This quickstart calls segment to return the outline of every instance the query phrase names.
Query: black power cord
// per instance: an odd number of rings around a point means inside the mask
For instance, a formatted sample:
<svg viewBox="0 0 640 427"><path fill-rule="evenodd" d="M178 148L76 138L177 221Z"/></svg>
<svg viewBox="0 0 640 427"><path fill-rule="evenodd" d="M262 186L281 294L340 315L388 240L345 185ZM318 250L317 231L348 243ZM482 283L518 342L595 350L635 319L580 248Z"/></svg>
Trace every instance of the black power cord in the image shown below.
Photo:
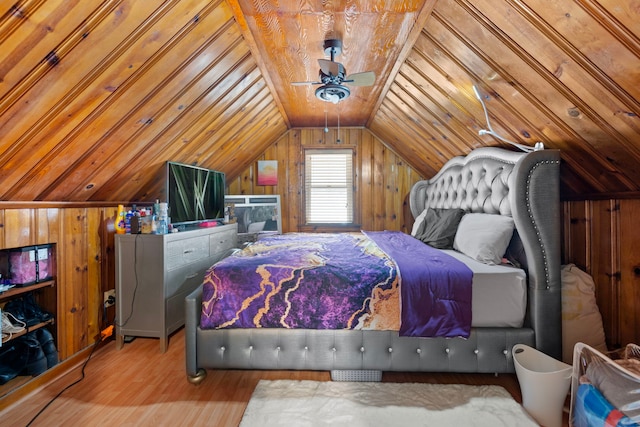
<svg viewBox="0 0 640 427"><path fill-rule="evenodd" d="M26 426L27 427L31 426L34 421L59 397L67 390L82 381L85 377L85 369L88 363L91 359L95 351L98 347L101 342L105 340L108 336L98 339L93 346L89 355L83 364L81 370L81 377L72 383L68 385L59 392L52 398L49 401L44 407L39 410L29 422ZM102 326L108 323L106 306L103 303L103 307ZM100 329L102 332L103 328Z"/></svg>
<svg viewBox="0 0 640 427"><path fill-rule="evenodd" d="M29 422L25 427L29 427L54 401L68 389L82 381L85 377L85 368L99 344L106 339L109 335L97 340L82 367L81 372L81 377L77 380L63 389L50 400ZM122 327L127 324L133 314L133 310L138 284L137 266L137 256L138 236L137 234L134 243L134 268L135 282L129 315L122 324L119 324L117 319L114 319L113 326ZM103 303L103 309L102 324L100 330L101 332L106 328L102 327L108 322L106 311L106 307ZM110 303L112 297L110 297L109 301Z"/></svg>
<svg viewBox="0 0 640 427"><path fill-rule="evenodd" d="M102 341L98 340L94 345L88 357L84 363L81 370L81 377L74 382L68 385L64 388L51 399L29 422L26 426L27 427L31 426L34 421L59 397L68 389L82 381L85 377L85 369L94 352L100 343Z"/></svg>

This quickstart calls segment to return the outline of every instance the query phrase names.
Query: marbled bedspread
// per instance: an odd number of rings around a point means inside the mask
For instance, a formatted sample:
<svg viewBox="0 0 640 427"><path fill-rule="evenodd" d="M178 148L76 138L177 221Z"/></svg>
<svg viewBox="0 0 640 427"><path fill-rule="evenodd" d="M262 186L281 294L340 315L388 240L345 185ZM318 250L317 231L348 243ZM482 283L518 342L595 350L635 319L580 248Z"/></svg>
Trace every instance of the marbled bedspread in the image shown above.
<svg viewBox="0 0 640 427"><path fill-rule="evenodd" d="M471 320L471 277L468 284L468 298L462 294L462 304L469 303L467 334L462 323L467 323L466 310L457 308L451 312L459 318L442 322L439 311L434 322L428 312L428 307L441 308L442 304L436 302L422 306L431 295L451 297L452 292L431 291L423 286L430 286L420 279L415 286L405 283L417 274L406 265L411 264L422 265L421 254L415 251L412 240L429 249L426 245L403 233L389 232L375 232L374 239L404 242L403 236L410 240L400 245L406 249L413 247L410 260L400 260L400 276L395 262L387 255L392 251L390 247L381 247L363 233L322 234L318 233L294 233L266 236L234 255L220 261L209 269L204 279L201 327L205 329L240 328L370 329L385 330L400 330L402 334L424 336L468 336ZM421 313L408 316L400 312L420 307ZM408 290L400 292L399 276L403 277L402 287ZM403 298L415 298L413 302L400 301L401 292ZM452 287L462 289L463 285L456 283ZM441 283L435 289L444 289ZM447 307L458 305L447 303Z"/></svg>

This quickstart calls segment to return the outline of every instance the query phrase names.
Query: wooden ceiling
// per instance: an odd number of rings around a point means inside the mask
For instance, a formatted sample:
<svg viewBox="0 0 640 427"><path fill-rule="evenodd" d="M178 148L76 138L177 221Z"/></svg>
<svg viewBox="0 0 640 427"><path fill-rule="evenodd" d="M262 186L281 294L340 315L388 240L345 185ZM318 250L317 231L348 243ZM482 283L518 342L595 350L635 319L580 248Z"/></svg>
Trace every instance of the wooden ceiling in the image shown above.
<svg viewBox="0 0 640 427"><path fill-rule="evenodd" d="M245 21L249 31L244 33L255 46L256 55L262 63L265 76L271 80L272 87L282 105L283 113L291 127L325 127L325 119L331 116L331 124L336 126L338 113L343 126L364 126L371 116L403 47L407 45L409 35L420 19L425 20L435 0L388 1L291 1L267 2L256 0L239 0L236 10L240 22ZM373 70L377 78L373 86L359 87L346 84L352 95L337 105L317 99L314 92L319 85L307 86L292 86L291 82L318 81L319 71L318 59L329 59L324 49L324 40L337 39L342 42L342 51L334 60L343 64L348 74Z"/></svg>
<svg viewBox="0 0 640 427"><path fill-rule="evenodd" d="M337 1L191 0L22 0L0 4L0 200L89 201L143 200L158 178L166 159L223 170L232 178L242 172L255 158L291 128L337 126L338 117L342 126L365 126L425 176L430 176L451 156L467 153L475 147L505 145L495 138L477 133L486 126L483 110L471 87L476 84L487 105L494 130L504 137L529 146L540 140L547 147L563 150L562 185L565 198L588 194L633 194L640 191L640 7L636 1L574 0L428 0L424 1L344 0ZM352 87L351 96L337 105L320 101L314 95L315 86L291 86L292 81L316 80L325 38L341 38L344 50L336 59L351 73L373 70L377 76L373 87Z"/></svg>

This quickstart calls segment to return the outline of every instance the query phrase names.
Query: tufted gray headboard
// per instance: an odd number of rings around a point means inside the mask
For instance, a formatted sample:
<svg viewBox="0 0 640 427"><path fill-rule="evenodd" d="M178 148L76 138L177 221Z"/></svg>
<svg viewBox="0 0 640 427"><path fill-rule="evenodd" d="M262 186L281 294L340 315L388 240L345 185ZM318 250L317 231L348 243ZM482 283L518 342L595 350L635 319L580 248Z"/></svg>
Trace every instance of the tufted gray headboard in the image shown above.
<svg viewBox="0 0 640 427"><path fill-rule="evenodd" d="M561 358L561 280L559 178L560 155L558 150L545 150L528 153L513 152L497 148L488 147L475 150L465 157L456 157L447 162L433 178L416 183L411 190L410 207L414 218L427 207L438 208L461 208L469 212L477 212L512 216L517 229L507 252L528 271L528 308L526 325L535 331L535 342L537 348L555 358Z"/></svg>

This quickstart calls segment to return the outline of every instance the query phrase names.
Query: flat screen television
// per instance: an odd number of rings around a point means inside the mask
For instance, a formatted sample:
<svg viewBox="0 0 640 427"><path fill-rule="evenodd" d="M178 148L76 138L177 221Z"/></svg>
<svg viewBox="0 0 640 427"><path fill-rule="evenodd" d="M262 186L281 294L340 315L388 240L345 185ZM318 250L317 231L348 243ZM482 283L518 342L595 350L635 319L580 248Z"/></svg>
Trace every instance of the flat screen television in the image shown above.
<svg viewBox="0 0 640 427"><path fill-rule="evenodd" d="M170 219L173 225L187 225L207 221L220 220L224 219L225 174L219 171L173 162L167 162L166 169L167 189L166 193Z"/></svg>

